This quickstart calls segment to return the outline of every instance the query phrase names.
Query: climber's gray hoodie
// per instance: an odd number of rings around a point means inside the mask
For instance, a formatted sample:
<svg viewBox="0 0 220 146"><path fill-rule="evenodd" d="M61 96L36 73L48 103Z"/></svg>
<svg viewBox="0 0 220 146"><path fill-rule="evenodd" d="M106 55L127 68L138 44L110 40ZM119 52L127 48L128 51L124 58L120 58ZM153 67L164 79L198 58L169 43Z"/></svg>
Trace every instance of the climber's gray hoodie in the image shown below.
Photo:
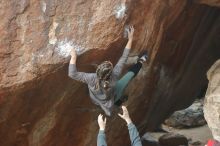
<svg viewBox="0 0 220 146"><path fill-rule="evenodd" d="M106 115L110 116L114 105L115 90L114 88L117 81L122 71L122 69L128 57L128 55L130 51L130 49L125 48L123 54L120 58L118 62L113 69L113 70L110 81L110 87L107 91L99 87L98 84L99 81L97 77L96 73L92 73L78 72L76 66L76 64L69 64L69 72L68 74L71 78L76 80L87 84L89 89L90 97L95 104L100 105L103 110L105 111Z"/></svg>

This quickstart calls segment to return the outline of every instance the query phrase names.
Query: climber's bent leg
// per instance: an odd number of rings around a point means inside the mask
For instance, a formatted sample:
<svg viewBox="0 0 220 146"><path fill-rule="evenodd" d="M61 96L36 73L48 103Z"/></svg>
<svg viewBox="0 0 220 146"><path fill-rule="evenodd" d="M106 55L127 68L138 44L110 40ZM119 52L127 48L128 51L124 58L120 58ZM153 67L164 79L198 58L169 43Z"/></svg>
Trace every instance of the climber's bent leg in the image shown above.
<svg viewBox="0 0 220 146"><path fill-rule="evenodd" d="M140 62L138 62L132 66L129 70L128 72L133 72L134 74L134 78L136 76L142 67L142 63Z"/></svg>
<svg viewBox="0 0 220 146"><path fill-rule="evenodd" d="M125 75L117 82L115 87L116 93L115 101L116 105L118 105L117 102L119 102L119 103L124 99L120 99L123 97L123 95L125 89L128 85L131 80L137 75L140 70L142 66L142 63L138 62L137 63L133 65ZM122 100L120 101L118 100Z"/></svg>

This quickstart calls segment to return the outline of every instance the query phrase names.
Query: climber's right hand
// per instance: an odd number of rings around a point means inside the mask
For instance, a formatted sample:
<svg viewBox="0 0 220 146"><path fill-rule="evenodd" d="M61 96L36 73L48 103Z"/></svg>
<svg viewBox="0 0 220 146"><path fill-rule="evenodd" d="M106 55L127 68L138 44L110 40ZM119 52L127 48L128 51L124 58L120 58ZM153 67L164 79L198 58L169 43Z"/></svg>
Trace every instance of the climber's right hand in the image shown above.
<svg viewBox="0 0 220 146"><path fill-rule="evenodd" d="M73 48L72 47L71 53L71 57L76 58L77 57L76 52L77 51Z"/></svg>
<svg viewBox="0 0 220 146"><path fill-rule="evenodd" d="M129 26L129 29L127 29L128 37L129 40L133 40L134 28L133 26Z"/></svg>

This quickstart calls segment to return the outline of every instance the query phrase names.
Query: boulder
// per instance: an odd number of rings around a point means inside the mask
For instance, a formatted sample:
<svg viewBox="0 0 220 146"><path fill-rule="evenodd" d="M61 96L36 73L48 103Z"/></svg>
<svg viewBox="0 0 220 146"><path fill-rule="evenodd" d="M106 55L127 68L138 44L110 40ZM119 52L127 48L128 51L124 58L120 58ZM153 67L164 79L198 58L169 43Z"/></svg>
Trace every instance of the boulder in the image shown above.
<svg viewBox="0 0 220 146"><path fill-rule="evenodd" d="M145 140L142 141L142 146L160 146L158 142L154 142Z"/></svg>
<svg viewBox="0 0 220 146"><path fill-rule="evenodd" d="M188 146L188 141L186 137L182 135L173 133L168 133L166 134L165 134L159 138L159 141L160 145L165 146Z"/></svg>
<svg viewBox="0 0 220 146"><path fill-rule="evenodd" d="M209 81L208 88L206 92L204 106L204 112L205 118L207 121L208 125L211 130L213 136L215 140L220 141L220 118L219 120L220 114L220 60L219 60L214 63L214 64L209 70L207 74L207 77Z"/></svg>
<svg viewBox="0 0 220 146"><path fill-rule="evenodd" d="M204 118L203 109L203 101L201 100L196 100L192 105L187 108L186 109L174 112L169 118L165 120L165 124L171 127L180 128L188 128L192 127L201 126L206 124L206 122Z"/></svg>
<svg viewBox="0 0 220 146"><path fill-rule="evenodd" d="M150 132L148 132L144 134L141 139L142 141L142 145L145 146L160 146L158 140L158 139L153 136L152 136Z"/></svg>
<svg viewBox="0 0 220 146"><path fill-rule="evenodd" d="M79 71L88 72L95 72L94 64L98 64L105 60L111 60L115 65L121 54L127 41L126 35L124 35L125 29L128 25L134 25L135 29L134 40L131 52L129 56L129 62L142 51L149 51L149 61L128 87L129 97L127 104L132 119L139 129L140 133L147 130L153 130L159 125L174 111L188 107L207 84L206 73L207 69L220 57L219 43L220 9L187 0L82 0L0 0L0 7L0 105L0 145L5 146L86 146L95 145L98 131L97 116L102 110L90 101L86 85L70 79L67 74L71 48L75 48L78 54L77 67ZM106 129L108 144L118 146L130 144L127 128L117 115L108 118L108 124Z"/></svg>

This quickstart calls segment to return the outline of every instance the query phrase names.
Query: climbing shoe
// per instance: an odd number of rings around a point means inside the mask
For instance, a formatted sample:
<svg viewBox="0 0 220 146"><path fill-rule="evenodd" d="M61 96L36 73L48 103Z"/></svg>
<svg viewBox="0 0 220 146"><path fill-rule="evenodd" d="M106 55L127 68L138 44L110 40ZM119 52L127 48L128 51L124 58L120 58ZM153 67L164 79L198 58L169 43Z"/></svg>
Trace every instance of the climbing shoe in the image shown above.
<svg viewBox="0 0 220 146"><path fill-rule="evenodd" d="M139 55L137 56L139 56L137 62L142 62L140 63L146 62L146 61L148 57L147 52L144 52Z"/></svg>

